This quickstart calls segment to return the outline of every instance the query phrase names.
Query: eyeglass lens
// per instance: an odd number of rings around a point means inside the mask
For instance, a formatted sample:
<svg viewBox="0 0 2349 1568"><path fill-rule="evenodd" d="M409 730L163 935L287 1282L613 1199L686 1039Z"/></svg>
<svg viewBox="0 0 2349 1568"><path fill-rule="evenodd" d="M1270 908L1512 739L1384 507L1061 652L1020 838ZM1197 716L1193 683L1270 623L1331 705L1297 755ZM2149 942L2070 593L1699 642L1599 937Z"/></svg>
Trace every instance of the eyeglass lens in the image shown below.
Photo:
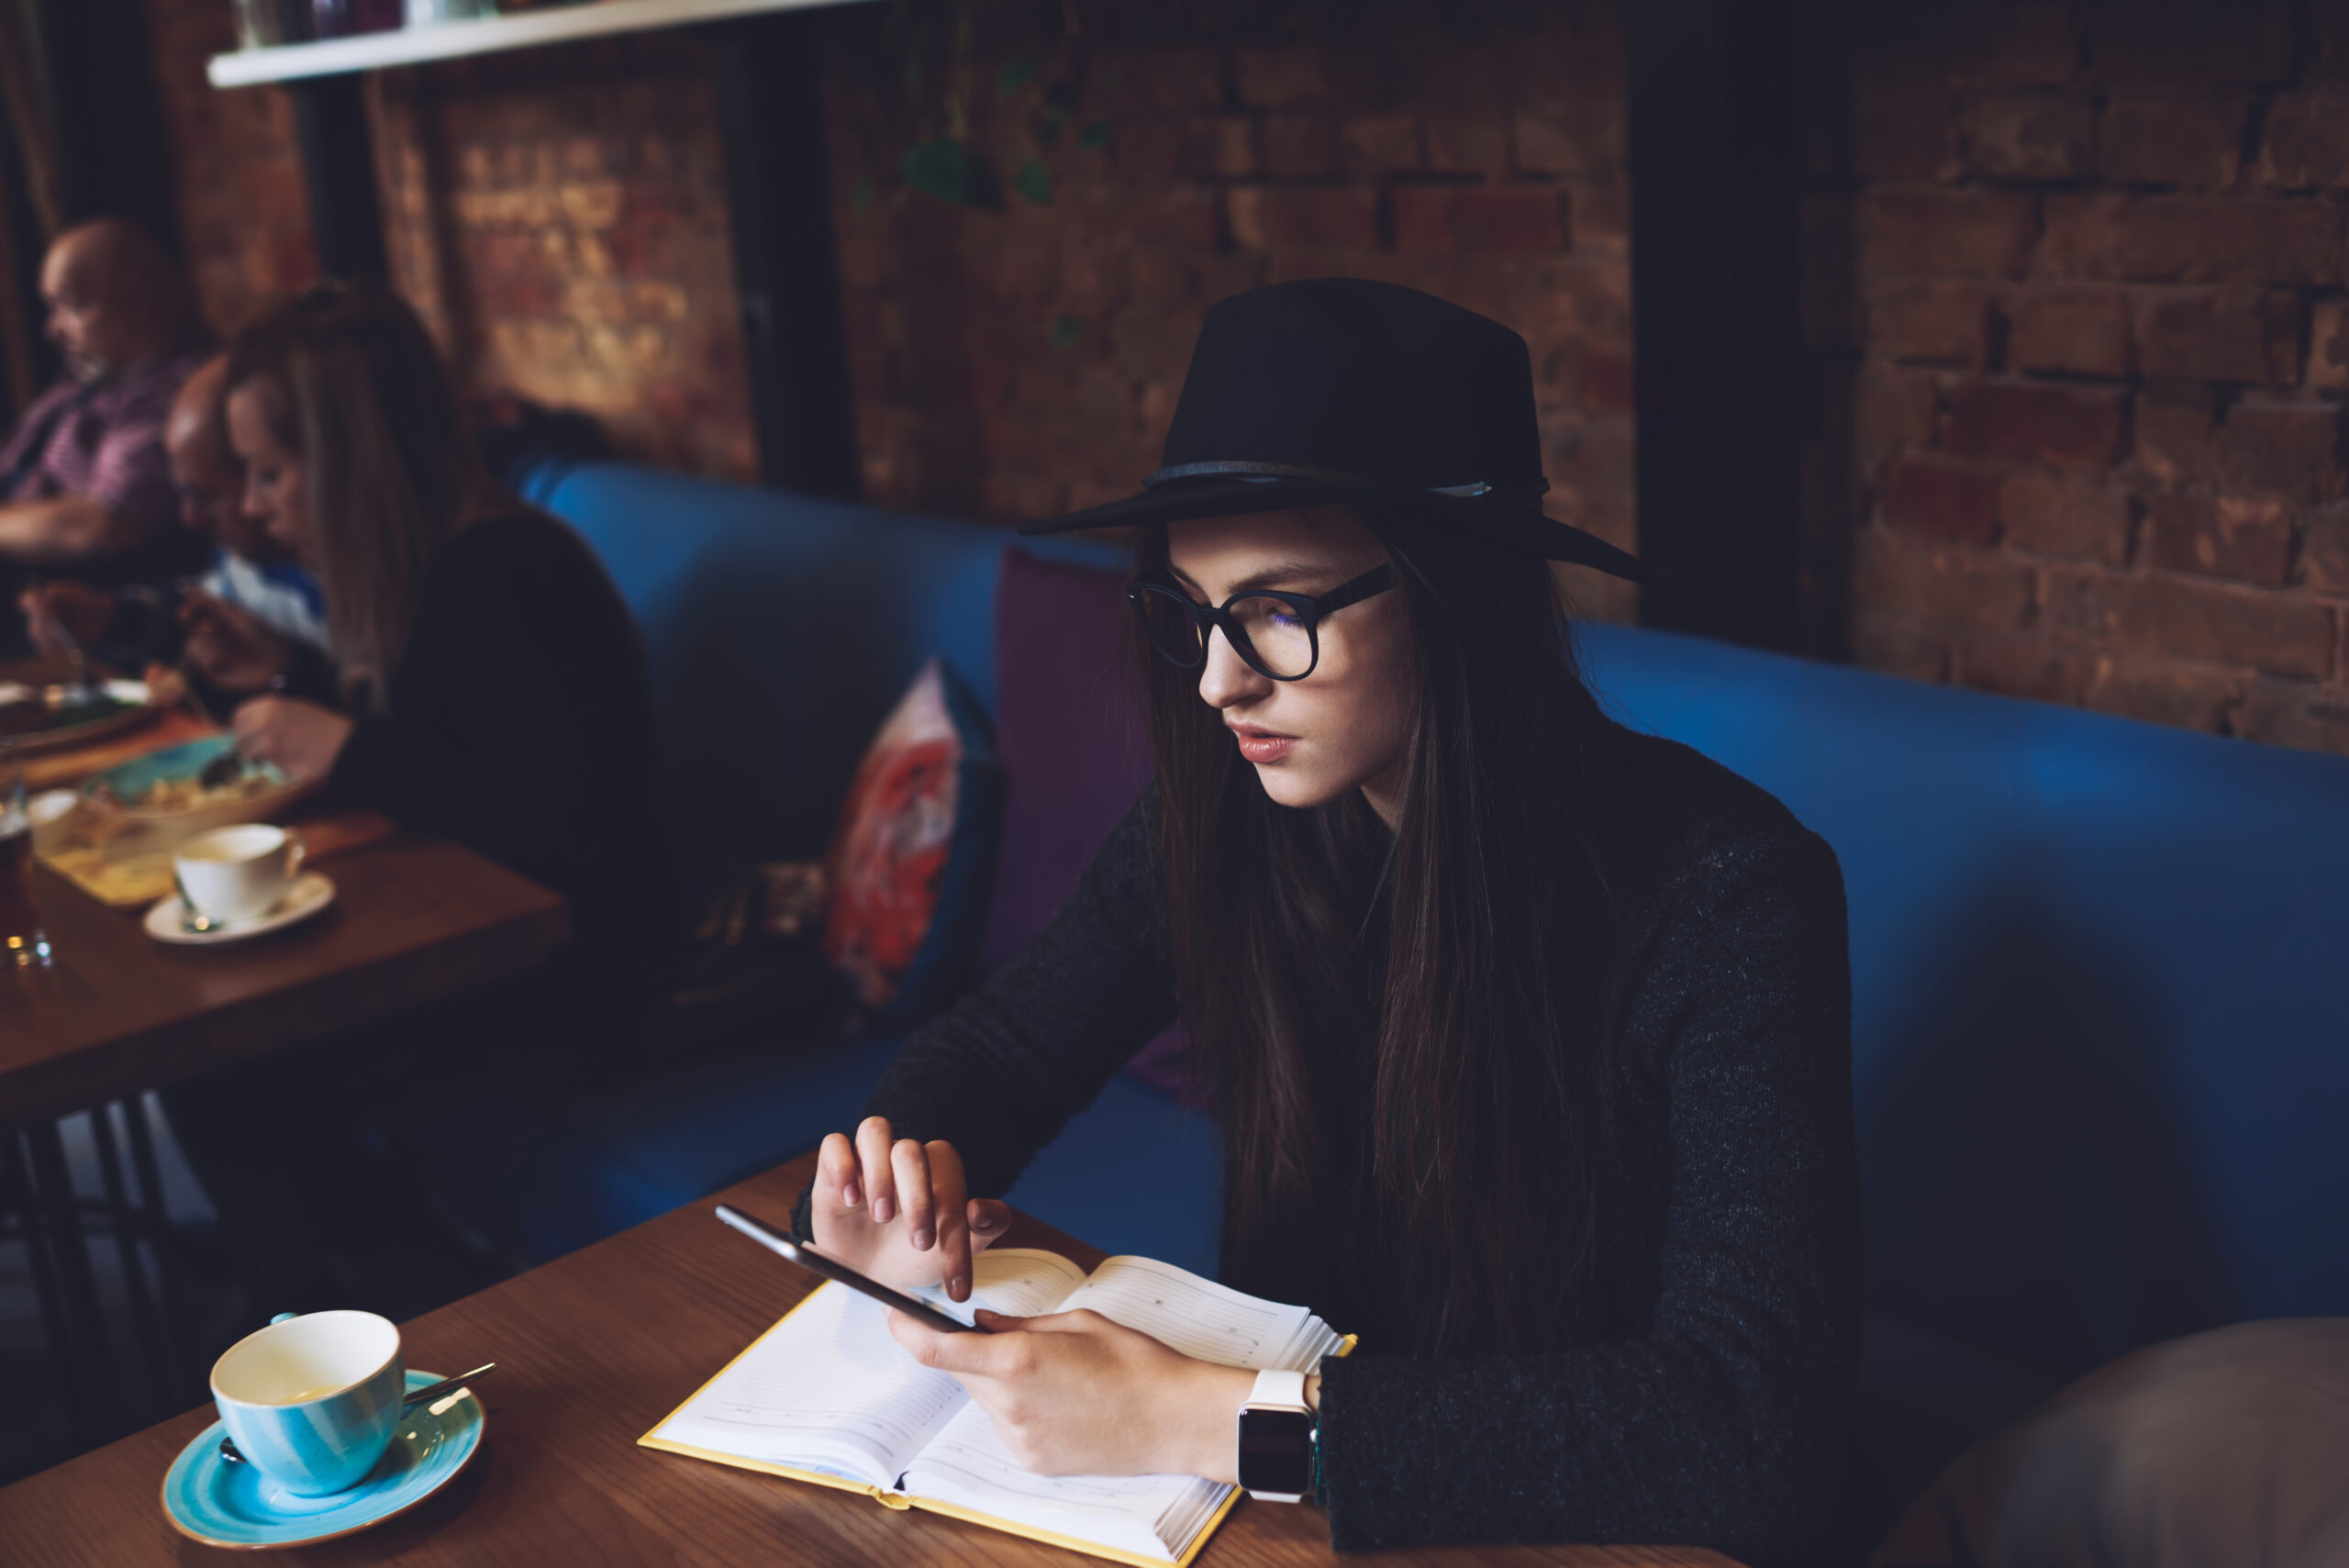
<svg viewBox="0 0 2349 1568"><path fill-rule="evenodd" d="M1251 596L1232 601L1227 611L1243 646L1234 649L1264 673L1277 678L1298 678L1309 672L1315 662L1314 637L1307 620L1284 600L1266 596ZM1185 604L1163 593L1145 591L1135 595L1153 644L1169 659L1186 667L1197 666L1204 659L1198 618Z"/></svg>

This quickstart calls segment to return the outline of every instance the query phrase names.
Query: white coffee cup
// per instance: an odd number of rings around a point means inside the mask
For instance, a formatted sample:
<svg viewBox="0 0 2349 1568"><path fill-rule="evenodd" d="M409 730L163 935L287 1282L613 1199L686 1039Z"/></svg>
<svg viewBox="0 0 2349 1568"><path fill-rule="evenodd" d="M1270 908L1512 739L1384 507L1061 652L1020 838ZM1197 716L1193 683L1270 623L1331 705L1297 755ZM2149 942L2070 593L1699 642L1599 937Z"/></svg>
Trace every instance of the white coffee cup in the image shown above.
<svg viewBox="0 0 2349 1568"><path fill-rule="evenodd" d="M215 828L184 840L174 855L174 869L183 895L195 911L211 920L230 924L259 918L279 904L301 871L305 851L300 836L269 824L239 824Z"/></svg>
<svg viewBox="0 0 2349 1568"><path fill-rule="evenodd" d="M68 821L80 803L79 792L68 789L56 789L33 795L27 803L27 812L31 823L34 848L37 853L49 853L63 841L69 830Z"/></svg>

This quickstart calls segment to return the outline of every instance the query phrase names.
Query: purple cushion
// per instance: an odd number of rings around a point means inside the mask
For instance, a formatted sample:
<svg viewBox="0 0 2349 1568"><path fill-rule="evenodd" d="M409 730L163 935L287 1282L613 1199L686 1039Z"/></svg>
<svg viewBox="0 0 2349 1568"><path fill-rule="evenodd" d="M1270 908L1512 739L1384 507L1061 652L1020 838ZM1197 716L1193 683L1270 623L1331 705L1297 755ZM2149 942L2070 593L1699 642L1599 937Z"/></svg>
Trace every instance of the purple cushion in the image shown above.
<svg viewBox="0 0 2349 1568"><path fill-rule="evenodd" d="M1079 876L1150 777L1149 744L1142 719L1128 684L1123 635L1123 575L1037 559L1016 547L1005 551L996 598L996 741L1008 787L995 895L980 958L989 973L1017 955L1074 890ZM1150 1043L1132 1063L1137 1075L1171 1092L1180 1085L1183 1041L1178 1025Z"/></svg>

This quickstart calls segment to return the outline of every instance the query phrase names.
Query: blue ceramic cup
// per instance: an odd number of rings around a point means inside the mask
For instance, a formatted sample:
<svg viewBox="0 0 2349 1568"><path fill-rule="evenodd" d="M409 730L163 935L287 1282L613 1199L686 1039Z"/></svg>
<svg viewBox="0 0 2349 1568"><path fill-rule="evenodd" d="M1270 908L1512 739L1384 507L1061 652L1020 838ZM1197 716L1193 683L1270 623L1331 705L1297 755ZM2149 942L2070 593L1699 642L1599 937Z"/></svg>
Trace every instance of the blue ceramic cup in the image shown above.
<svg viewBox="0 0 2349 1568"><path fill-rule="evenodd" d="M227 1431L250 1463L289 1494L319 1497L351 1488L366 1477L385 1452L401 1414L405 1384L399 1333L393 1322L372 1312L338 1310L301 1315L282 1314L225 1351L213 1367L209 1383Z"/></svg>

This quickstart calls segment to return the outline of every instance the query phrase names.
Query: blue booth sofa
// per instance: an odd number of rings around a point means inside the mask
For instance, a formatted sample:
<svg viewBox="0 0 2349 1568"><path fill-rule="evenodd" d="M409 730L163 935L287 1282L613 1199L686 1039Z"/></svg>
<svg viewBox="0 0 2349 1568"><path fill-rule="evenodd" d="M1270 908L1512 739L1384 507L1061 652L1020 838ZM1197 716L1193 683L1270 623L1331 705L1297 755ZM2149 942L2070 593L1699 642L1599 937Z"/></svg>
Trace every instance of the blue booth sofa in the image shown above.
<svg viewBox="0 0 2349 1568"><path fill-rule="evenodd" d="M1855 1094L1864 1173L1869 1297L1865 1438L1888 1496L1905 1497L1966 1444L2093 1366L2154 1340L2248 1318L2349 1314L2349 759L2292 752L1614 625L1579 632L1593 685L1623 722L1686 742L1768 788L1837 850L1851 905ZM1002 531L614 466L537 472L530 495L585 536L640 620L653 673L669 830L696 895L753 861L818 855L861 747L925 657L940 654L991 708L996 704L995 594L1010 544ZM811 1052L754 1051L673 1072L564 1113L520 1194L534 1251L551 1253L707 1193L848 1127L896 1040L878 1038ZM1010 1195L1019 1206L1099 1244L1212 1270L1219 1172L1213 1126L1157 1089L1125 1076L1062 1134ZM1063 565L1115 573L1118 558L1097 545L1055 543L1047 553ZM1070 831L1098 836L1108 821L1074 812ZM1012 795L1053 785L1012 775ZM1090 845L1058 847L1073 868Z"/></svg>

